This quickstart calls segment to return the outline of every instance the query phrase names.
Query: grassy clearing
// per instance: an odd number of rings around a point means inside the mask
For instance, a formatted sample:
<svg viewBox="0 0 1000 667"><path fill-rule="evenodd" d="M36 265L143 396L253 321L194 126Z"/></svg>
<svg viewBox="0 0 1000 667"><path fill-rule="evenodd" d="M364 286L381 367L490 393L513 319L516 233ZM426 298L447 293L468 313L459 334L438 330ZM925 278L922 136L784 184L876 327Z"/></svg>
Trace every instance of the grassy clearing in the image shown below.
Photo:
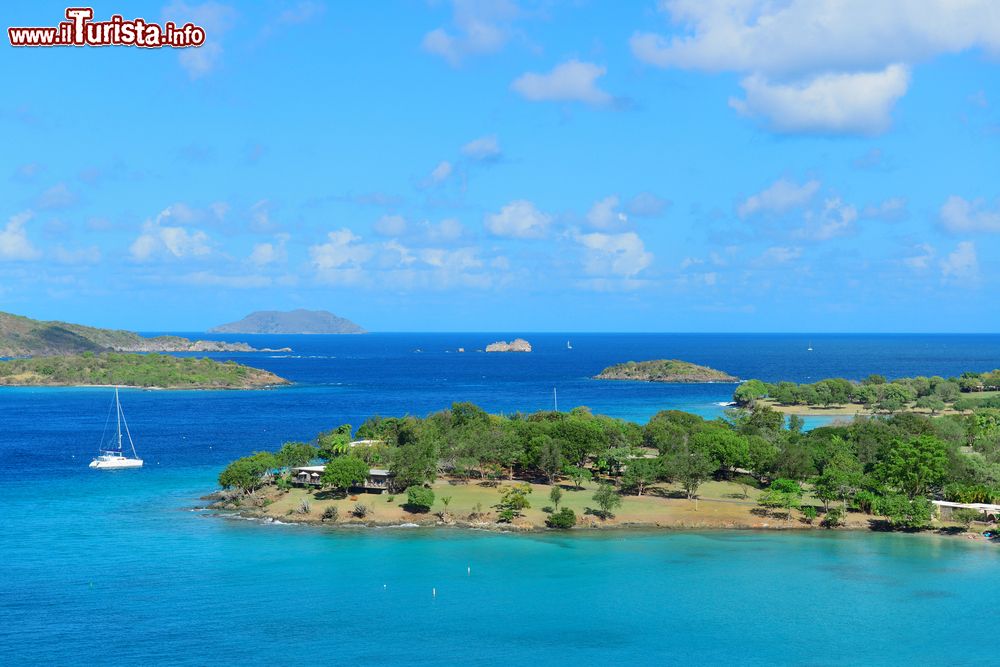
<svg viewBox="0 0 1000 667"><path fill-rule="evenodd" d="M643 496L624 496L622 506L614 511L615 517L604 520L587 512L599 508L592 498L598 486L595 482L585 483L579 491L569 482L560 483L564 493L559 507L570 507L578 516L578 525L586 527L610 527L634 524L682 528L757 528L774 527L807 528L796 511L790 519L762 516L753 512L760 491L729 482L711 481L702 485L697 500L687 500L681 488L668 484L653 485ZM500 487L512 483L503 481L494 486L486 486L474 481L465 483L440 478L432 486L436 499L429 513L410 514L402 506L406 501L405 494L396 495L391 502L388 494L370 494L333 498L322 492L298 488L285 492L270 489L268 498L273 501L264 509L266 515L285 521L319 521L327 507L337 507L339 514L338 523L361 521L350 516L355 503L365 503L372 511L363 523L395 524L407 522L433 524L439 521L437 513L446 512L452 520L466 521L480 504L484 522L495 522ZM520 527L544 527L547 514L542 508L551 506L549 485L533 484L529 498L531 505L514 524ZM852 513L849 518L851 527L867 527L868 516ZM309 503L308 515L298 512L303 500ZM811 496L806 495L803 503L819 505ZM443 497L452 498L446 511Z"/></svg>

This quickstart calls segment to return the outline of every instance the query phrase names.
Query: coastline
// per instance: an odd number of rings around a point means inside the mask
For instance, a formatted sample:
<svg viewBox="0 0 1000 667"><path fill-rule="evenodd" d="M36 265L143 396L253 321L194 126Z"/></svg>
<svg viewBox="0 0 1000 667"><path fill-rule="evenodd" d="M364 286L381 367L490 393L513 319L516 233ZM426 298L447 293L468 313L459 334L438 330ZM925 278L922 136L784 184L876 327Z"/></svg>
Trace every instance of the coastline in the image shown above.
<svg viewBox="0 0 1000 667"><path fill-rule="evenodd" d="M503 484L484 486L471 482L455 484L455 480L438 480L433 487L437 499L429 512L414 512L404 509L405 497L380 494L333 495L301 488L283 490L268 486L249 496L240 496L232 492L217 491L203 497L200 509L210 511L222 518L250 519L263 522L335 528L365 528L416 527L430 529L448 528L512 533L634 531L725 531L729 530L881 532L882 517L853 511L846 514L844 525L833 528L823 527L819 519L809 522L797 512L787 515L761 512L754 496L744 499L723 497L738 486L728 482L713 482L706 485L705 495L696 499L679 498L667 485L651 489L652 495L624 496L622 505L611 518L604 519L587 510L595 486L576 491L565 485L562 506L574 508L578 523L568 531L546 527L548 498L539 491L552 487L533 484L532 505L510 523L496 521L499 515L487 499L495 500ZM353 516L352 510L359 502L369 510L364 517ZM338 517L334 520L324 519L324 511L331 506L337 508ZM934 528L954 532L954 526L937 523ZM441 501L446 496L452 505L446 509ZM923 532L936 535L939 531L932 529Z"/></svg>

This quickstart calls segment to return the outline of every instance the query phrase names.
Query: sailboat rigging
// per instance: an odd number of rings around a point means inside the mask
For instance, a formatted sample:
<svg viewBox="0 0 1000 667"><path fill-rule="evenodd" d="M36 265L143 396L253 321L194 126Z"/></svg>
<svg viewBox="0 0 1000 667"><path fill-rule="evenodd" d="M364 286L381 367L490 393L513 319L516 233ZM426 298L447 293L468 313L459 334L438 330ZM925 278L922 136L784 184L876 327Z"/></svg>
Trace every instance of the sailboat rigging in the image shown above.
<svg viewBox="0 0 1000 667"><path fill-rule="evenodd" d="M90 468L103 469L135 468L143 466L143 460L138 457L135 448L121 405L119 397L118 387L115 386L114 405L117 427L116 438L110 444L105 442L102 435L101 449L98 456L93 459L89 465ZM125 429L124 435L128 440L131 450L132 456L128 458L123 450L123 424Z"/></svg>

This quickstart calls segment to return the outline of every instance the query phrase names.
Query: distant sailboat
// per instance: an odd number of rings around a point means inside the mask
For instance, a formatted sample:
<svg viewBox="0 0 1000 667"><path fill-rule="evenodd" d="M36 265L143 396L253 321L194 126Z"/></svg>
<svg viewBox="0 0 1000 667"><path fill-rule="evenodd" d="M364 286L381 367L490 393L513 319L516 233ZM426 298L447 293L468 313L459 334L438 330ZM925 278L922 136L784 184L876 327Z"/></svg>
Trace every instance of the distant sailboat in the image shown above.
<svg viewBox="0 0 1000 667"><path fill-rule="evenodd" d="M811 340L808 344L807 351L813 351L813 346L812 348Z"/></svg>
<svg viewBox="0 0 1000 667"><path fill-rule="evenodd" d="M104 469L137 468L143 466L143 460L138 458L119 399L118 387L115 387L115 406L117 425L117 438L110 443L102 441L98 456L89 464L89 468ZM122 427L123 423L125 427L125 434L128 438L133 457L125 456L123 450L123 436ZM106 422L105 433L107 428Z"/></svg>
<svg viewBox="0 0 1000 667"><path fill-rule="evenodd" d="M566 348L569 349L573 349L570 341L568 340L566 344Z"/></svg>

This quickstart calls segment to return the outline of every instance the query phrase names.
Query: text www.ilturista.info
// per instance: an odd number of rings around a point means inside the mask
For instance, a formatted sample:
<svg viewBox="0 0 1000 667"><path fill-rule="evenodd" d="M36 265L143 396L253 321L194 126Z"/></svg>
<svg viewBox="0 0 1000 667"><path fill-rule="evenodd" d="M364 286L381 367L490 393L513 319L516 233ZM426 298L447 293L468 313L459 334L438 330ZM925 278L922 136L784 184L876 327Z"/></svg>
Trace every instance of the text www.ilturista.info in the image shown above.
<svg viewBox="0 0 1000 667"><path fill-rule="evenodd" d="M94 13L91 7L72 7L65 10L66 20L53 27L8 27L8 34L11 46L18 47L84 46L133 46L147 48L171 47L175 48L198 47L205 43L206 36L205 29L189 22L180 27L170 20L163 25L147 22L141 18L126 20L120 15L113 15L108 21L92 22Z"/></svg>

